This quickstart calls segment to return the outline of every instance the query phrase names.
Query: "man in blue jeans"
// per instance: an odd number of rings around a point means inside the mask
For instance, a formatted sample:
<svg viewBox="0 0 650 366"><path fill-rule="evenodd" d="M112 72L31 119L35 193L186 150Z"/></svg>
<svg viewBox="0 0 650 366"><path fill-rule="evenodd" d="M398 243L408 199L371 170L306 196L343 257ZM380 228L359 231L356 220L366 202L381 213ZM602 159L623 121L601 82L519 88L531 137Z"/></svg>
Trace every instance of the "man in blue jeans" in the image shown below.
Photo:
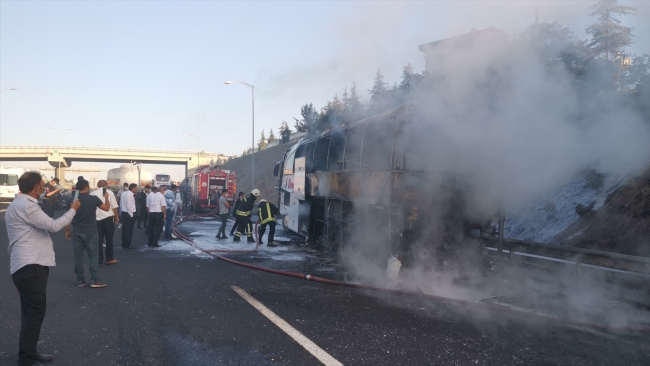
<svg viewBox="0 0 650 366"><path fill-rule="evenodd" d="M75 272L78 282L78 287L84 287L86 284L84 273L83 258L84 251L86 251L90 262L91 287L96 289L108 286L100 280L98 276L98 239L96 219L96 208L106 211L110 210L109 193L104 194L104 202L99 198L89 194L89 183L85 180L79 180L76 185L76 190L80 192L78 199L81 205L73 218L72 223L66 226L66 237L68 240L73 239L73 246L75 257ZM71 224L73 228L72 233L70 229Z"/></svg>

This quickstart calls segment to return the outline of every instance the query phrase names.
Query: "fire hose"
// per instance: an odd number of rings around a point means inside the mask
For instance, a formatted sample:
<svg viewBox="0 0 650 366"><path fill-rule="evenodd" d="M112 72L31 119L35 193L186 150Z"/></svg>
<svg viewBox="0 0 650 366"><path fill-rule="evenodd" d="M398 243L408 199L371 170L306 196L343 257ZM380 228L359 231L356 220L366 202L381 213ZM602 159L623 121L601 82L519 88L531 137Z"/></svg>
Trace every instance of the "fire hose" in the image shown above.
<svg viewBox="0 0 650 366"><path fill-rule="evenodd" d="M176 226L186 221L192 221L202 217L213 215L217 209L205 215L195 215L191 217L174 221L173 226L173 233L179 238L196 249L223 261L244 267L269 273L317 282L330 285L369 290L399 295L403 295L426 298L465 306L467 308L482 308L497 312L521 315L532 315L538 318L558 323L607 331L645 333L650 333L650 325L635 325L613 326L602 323L567 319L562 317L525 311L493 304L476 302L465 300L401 290L390 289L368 285L332 280L306 274L272 269L242 262L226 257L221 254L248 254L256 252L259 247L258 228L259 218L254 225L255 247L249 250L205 249L195 244L193 240L178 230Z"/></svg>

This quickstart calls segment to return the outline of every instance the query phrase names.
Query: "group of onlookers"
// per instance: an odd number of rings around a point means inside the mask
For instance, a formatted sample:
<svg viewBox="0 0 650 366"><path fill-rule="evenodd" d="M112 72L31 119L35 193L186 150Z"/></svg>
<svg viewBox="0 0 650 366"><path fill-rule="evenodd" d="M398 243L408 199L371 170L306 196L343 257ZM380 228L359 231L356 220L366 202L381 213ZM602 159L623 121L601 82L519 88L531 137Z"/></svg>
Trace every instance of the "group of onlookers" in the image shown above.
<svg viewBox="0 0 650 366"><path fill-rule="evenodd" d="M50 266L55 266L55 256L50 235L66 227L66 239L72 240L75 259L74 271L77 278L77 285L84 288L87 284L84 272L83 257L85 253L89 257L90 288L102 288L108 286L98 276L98 266L116 264L113 248L115 225L122 225L122 247L130 250L134 225L137 217L139 227L143 219L147 230L149 247L158 247L158 240L165 225L165 239L172 239L172 224L177 208L183 207L181 197L176 186L172 185L171 189L146 186L143 192L138 192L137 183L125 184L123 189L116 195L108 188L106 180L99 180L96 189L91 192L89 182L79 176L74 190L79 192L70 202L70 209L57 219L53 218L56 205L48 203L58 195L59 200L61 188L56 178L45 184L39 172L27 172L18 179L20 193L7 209L5 220L9 239L10 269L13 281L20 294L21 304L21 326L19 342L19 365L32 365L53 360L53 356L38 353L37 346L46 309L46 289ZM42 196L46 201L41 209L38 202Z"/></svg>
<svg viewBox="0 0 650 366"><path fill-rule="evenodd" d="M108 188L106 180L99 180L96 189L91 192L89 182L80 176L75 186L78 196L70 202L70 209L57 219L52 218L54 209L45 204L42 210L38 203L39 197L52 198L62 190L56 177L46 185L39 172L27 172L18 179L20 193L7 209L5 218L9 240L10 270L13 281L20 294L21 306L21 326L19 342L19 365L32 365L53 360L53 356L38 353L37 348L41 326L46 310L46 289L50 266L55 266L55 256L50 235L66 227L66 239L72 240L75 259L74 270L79 288L87 285L84 273L83 257L85 252L89 259L90 288L102 288L107 286L98 276L98 266L117 264L113 250L114 225L122 224L122 248L130 249L135 222L137 217L138 229L143 221L148 235L148 247L159 247L158 242L164 227L165 239L172 239L173 222L175 214L184 206L177 186L145 187L143 192L139 192L137 184L126 184L116 195ZM248 197L241 192L233 210L237 221L231 232L236 232L233 241L239 241L243 231L252 242L251 212L261 191L254 189ZM273 246L276 216L279 212L276 206L261 199L258 209L261 226L259 230L259 244L263 244L262 240L266 227L270 226L268 245ZM230 207L225 195L228 191L224 189L219 200L219 211L222 224L216 237L226 238L225 230Z"/></svg>

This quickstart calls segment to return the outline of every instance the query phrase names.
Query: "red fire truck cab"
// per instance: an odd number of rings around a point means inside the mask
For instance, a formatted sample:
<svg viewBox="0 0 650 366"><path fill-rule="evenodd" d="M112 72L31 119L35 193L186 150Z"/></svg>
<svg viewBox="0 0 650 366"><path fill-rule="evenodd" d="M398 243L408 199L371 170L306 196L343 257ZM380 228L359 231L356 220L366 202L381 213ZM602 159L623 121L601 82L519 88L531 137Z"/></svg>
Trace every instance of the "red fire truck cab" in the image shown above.
<svg viewBox="0 0 650 366"><path fill-rule="evenodd" d="M191 191L191 205L195 212L206 208L213 209L217 206L219 196L223 188L227 188L228 192L226 196L231 205L234 201L237 193L236 178L236 173L228 170L222 170L218 168L212 168L208 166L204 166L199 168L191 177L190 181Z"/></svg>

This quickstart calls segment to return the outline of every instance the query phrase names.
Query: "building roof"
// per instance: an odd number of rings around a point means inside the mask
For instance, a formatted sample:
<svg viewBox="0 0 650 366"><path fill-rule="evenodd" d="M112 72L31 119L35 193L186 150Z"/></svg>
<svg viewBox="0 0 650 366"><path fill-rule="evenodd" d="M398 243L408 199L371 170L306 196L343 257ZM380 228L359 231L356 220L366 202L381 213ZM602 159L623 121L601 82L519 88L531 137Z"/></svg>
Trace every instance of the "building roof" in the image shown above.
<svg viewBox="0 0 650 366"><path fill-rule="evenodd" d="M468 33L424 44L418 46L421 52L426 52L444 44L449 44L460 45L469 44L477 39L481 38L497 37L507 39L510 37L503 31L494 27L490 27L482 30L473 30Z"/></svg>

